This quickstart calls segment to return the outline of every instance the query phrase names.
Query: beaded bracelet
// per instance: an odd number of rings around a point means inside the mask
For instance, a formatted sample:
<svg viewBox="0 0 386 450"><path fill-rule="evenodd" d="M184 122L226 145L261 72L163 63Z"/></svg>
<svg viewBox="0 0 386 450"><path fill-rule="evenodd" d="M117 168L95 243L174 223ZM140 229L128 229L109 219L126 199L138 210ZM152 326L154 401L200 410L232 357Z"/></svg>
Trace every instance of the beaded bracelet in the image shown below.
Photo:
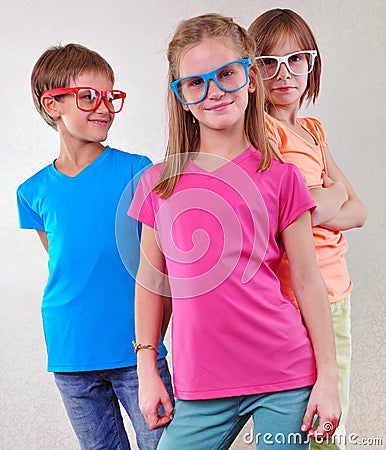
<svg viewBox="0 0 386 450"><path fill-rule="evenodd" d="M133 341L132 342L132 343L134 347L134 351L136 354L139 350L144 349L154 350L157 354L158 356L160 352L159 352L158 348L152 345L148 344L143 344L137 343Z"/></svg>

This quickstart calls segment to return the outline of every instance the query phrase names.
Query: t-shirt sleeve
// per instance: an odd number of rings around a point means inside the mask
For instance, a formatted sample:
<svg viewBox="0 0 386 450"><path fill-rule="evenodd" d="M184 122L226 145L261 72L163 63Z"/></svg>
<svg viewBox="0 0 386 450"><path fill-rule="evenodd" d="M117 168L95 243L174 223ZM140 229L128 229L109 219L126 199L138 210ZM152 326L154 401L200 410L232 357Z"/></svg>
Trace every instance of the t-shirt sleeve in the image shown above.
<svg viewBox="0 0 386 450"><path fill-rule="evenodd" d="M136 173L142 176L142 175L146 170L152 166L152 162L149 158L145 156L141 156L138 160L138 163L136 169Z"/></svg>
<svg viewBox="0 0 386 450"><path fill-rule="evenodd" d="M311 117L305 119L309 120L308 121L308 125L309 127L312 131L312 133L316 138L320 144L323 148L328 146L328 144L325 132L322 124L318 119Z"/></svg>
<svg viewBox="0 0 386 450"><path fill-rule="evenodd" d="M146 170L140 178L132 201L128 211L129 216L153 228L156 228L155 223L155 215L154 202L156 194L152 191L155 183L152 181L151 170Z"/></svg>
<svg viewBox="0 0 386 450"><path fill-rule="evenodd" d="M132 187L134 193L138 185L139 181L146 170L150 168L152 166L152 162L148 157L144 156L138 156L136 163L133 167L133 170Z"/></svg>
<svg viewBox="0 0 386 450"><path fill-rule="evenodd" d="M29 229L44 230L44 224L42 219L38 212L33 209L23 193L23 185L18 188L17 193L17 201L19 221L20 228Z"/></svg>
<svg viewBox="0 0 386 450"><path fill-rule="evenodd" d="M303 213L308 210L312 211L317 207L312 197L309 192L301 174L295 165L287 163L288 171L282 182L280 194L279 228L280 233L299 217Z"/></svg>

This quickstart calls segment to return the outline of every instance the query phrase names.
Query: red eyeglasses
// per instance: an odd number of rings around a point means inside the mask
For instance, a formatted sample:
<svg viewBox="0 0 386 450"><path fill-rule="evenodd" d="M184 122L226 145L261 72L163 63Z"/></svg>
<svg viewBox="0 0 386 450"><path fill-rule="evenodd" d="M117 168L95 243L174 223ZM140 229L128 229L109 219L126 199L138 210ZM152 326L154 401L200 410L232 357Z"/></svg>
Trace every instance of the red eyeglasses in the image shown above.
<svg viewBox="0 0 386 450"><path fill-rule="evenodd" d="M89 87L68 87L66 88L57 88L45 91L41 94L40 100L46 97L53 97L61 95L71 94L75 94L77 108L85 112L91 112L97 110L100 105L102 100L110 113L117 113L122 110L126 94L125 92L118 90L111 90L103 91Z"/></svg>

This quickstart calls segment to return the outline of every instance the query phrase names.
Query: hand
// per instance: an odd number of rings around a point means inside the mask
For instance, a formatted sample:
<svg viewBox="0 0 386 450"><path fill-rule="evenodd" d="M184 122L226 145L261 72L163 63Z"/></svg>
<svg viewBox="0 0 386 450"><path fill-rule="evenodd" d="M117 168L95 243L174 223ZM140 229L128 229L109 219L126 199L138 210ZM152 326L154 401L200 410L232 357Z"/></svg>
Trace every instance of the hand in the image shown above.
<svg viewBox="0 0 386 450"><path fill-rule="evenodd" d="M348 199L348 194L346 189L344 185L341 181L335 181L328 176L324 171L322 174L323 183L323 187L326 188L334 188L335 192L336 195L343 200L343 202L347 201Z"/></svg>
<svg viewBox="0 0 386 450"><path fill-rule="evenodd" d="M328 188L332 186L334 182L334 180L329 177L326 173L326 172L323 171L322 174L323 187L326 188Z"/></svg>
<svg viewBox="0 0 386 450"><path fill-rule="evenodd" d="M341 409L338 390L337 383L321 382L317 380L311 392L306 411L303 420L302 431L307 433L308 436L312 438L325 439L328 437L332 436L339 424L341 413ZM318 415L318 426L316 429L312 428L312 424L315 414Z"/></svg>
<svg viewBox="0 0 386 450"><path fill-rule="evenodd" d="M322 176L323 180L323 186L312 188L311 187L310 192L317 206L312 215L312 226L322 225L322 226L328 223L335 218L340 211L345 202L348 200L348 193L344 184L340 181L335 181L329 177L323 172Z"/></svg>
<svg viewBox="0 0 386 450"><path fill-rule="evenodd" d="M164 427L173 419L173 406L168 392L164 384L158 374L151 377L148 376L140 378L139 389L139 407L150 429L155 429ZM163 406L164 410L164 415L159 414L159 406Z"/></svg>

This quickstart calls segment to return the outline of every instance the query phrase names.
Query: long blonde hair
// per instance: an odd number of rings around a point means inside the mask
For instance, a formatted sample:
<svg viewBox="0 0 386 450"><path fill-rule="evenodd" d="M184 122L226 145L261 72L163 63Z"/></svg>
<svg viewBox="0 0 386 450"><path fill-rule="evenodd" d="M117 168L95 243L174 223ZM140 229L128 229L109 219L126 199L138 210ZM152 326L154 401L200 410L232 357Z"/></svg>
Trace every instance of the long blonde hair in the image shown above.
<svg viewBox="0 0 386 450"><path fill-rule="evenodd" d="M245 29L234 22L232 18L216 14L206 14L180 22L169 45L167 55L169 63L168 79L169 83L179 78L179 70L180 62L184 52L190 46L196 45L206 38L220 38L227 39L234 47L240 58L251 58L254 62L255 52L255 43ZM189 160L198 149L200 136L198 121L194 121L190 111L185 111L173 92L168 90L167 100L168 106L168 141L164 166L158 182L153 190L163 198L168 198L172 193ZM257 70L250 70L250 76L255 81L256 87L255 91L249 93L249 99L246 111L244 128L248 141L261 152L262 158L257 170L264 170L270 167L273 157L281 158L271 146L266 137L264 123L264 90L260 76Z"/></svg>

